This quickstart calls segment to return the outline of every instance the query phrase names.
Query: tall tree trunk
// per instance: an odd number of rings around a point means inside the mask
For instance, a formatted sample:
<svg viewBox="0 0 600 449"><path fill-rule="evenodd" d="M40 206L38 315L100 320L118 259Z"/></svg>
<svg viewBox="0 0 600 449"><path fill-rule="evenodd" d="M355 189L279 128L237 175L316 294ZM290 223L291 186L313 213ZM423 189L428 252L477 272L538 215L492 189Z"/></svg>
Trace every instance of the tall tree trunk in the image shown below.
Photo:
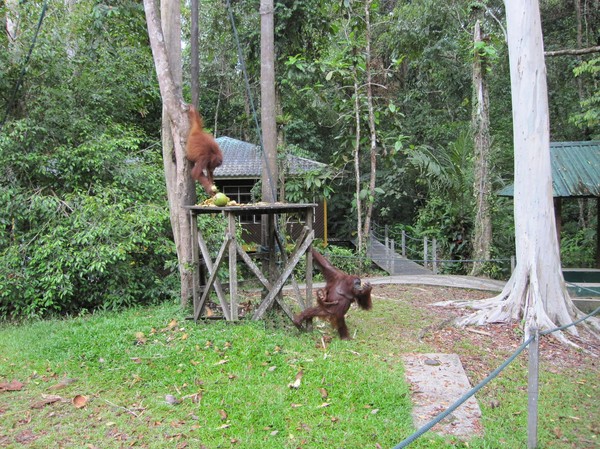
<svg viewBox="0 0 600 449"><path fill-rule="evenodd" d="M581 0L574 0L574 4L576 16L577 24L577 50L583 48L583 32L581 4ZM583 77L576 77L578 90L578 94L580 103L584 100L585 95L584 94L583 81Z"/></svg>
<svg viewBox="0 0 600 449"><path fill-rule="evenodd" d="M261 122L263 151L262 164L262 201L272 203L277 201L277 185L278 177L277 154L277 138L276 115L274 28L274 0L260 0L261 31ZM261 245L269 250L268 264L263 269L268 278L274 280L277 276L274 230L275 223L273 215L262 215L261 224Z"/></svg>
<svg viewBox="0 0 600 449"><path fill-rule="evenodd" d="M191 54L190 58L191 62L190 67L190 73L191 79L190 83L191 87L191 92L192 104L199 110L199 75L200 71L199 56L199 0L191 0L190 6L191 12L191 21L190 46Z"/></svg>
<svg viewBox="0 0 600 449"><path fill-rule="evenodd" d="M278 177L277 166L277 133L276 126L275 67L274 32L274 5L273 0L261 0L260 5L261 27L261 124L264 150L262 178L262 200L266 202L275 202L277 198L277 181Z"/></svg>
<svg viewBox="0 0 600 449"><path fill-rule="evenodd" d="M180 2L176 0L162 0L160 20L154 0L144 0L144 5L150 41L163 103L163 159L170 213L170 218L177 252L181 282L181 305L186 306L193 293L192 275L194 270L192 253L190 221L187 212L182 206L195 204L196 200L195 184L190 174L190 166L185 156L185 144L189 127L189 121L185 111L187 107L182 98L182 74L180 14Z"/></svg>
<svg viewBox="0 0 600 449"><path fill-rule="evenodd" d="M8 43L8 48L11 56L15 52L15 48L20 32L18 25L19 19L19 0L5 0L5 27Z"/></svg>
<svg viewBox="0 0 600 449"><path fill-rule="evenodd" d="M516 269L500 295L487 300L470 302L470 306L480 310L460 320L459 324L480 324L523 320L526 339L532 326L542 330L571 323L580 313L574 306L567 293L561 268L553 209L552 186L550 164L548 100L541 24L538 0L505 0L508 29L508 41L513 111L513 125L515 160L515 187L514 198L517 262ZM570 327L568 331L577 334L575 327ZM566 341L565 336L554 334Z"/></svg>
<svg viewBox="0 0 600 449"><path fill-rule="evenodd" d="M484 266L483 260L489 260L492 237L492 224L489 201L490 189L489 170L490 148L489 119L489 99L487 85L485 78L485 63L476 51L474 56L473 69L473 81L474 89L472 126L474 135L474 192L476 199L476 213L473 242L473 255L474 263L470 274L476 276L482 273ZM474 30L474 45L482 41L480 23L477 19Z"/></svg>
<svg viewBox="0 0 600 449"><path fill-rule="evenodd" d="M364 249L364 244L362 232L362 211L361 188L360 155L360 141L361 137L360 114L360 107L359 88L356 70L354 68L354 101L355 123L356 128L355 133L354 161L355 175L355 187L356 189L355 196L357 215L357 247L359 252L362 253Z"/></svg>
<svg viewBox="0 0 600 449"><path fill-rule="evenodd" d="M370 12L372 0L367 0L365 6L365 25L366 29L365 34L366 44L365 48L367 101L368 109L368 119L370 135L370 166L369 195L366 204L365 218L363 230L364 239L368 241L371 228L371 222L376 183L377 163L377 138L374 109L373 104L372 79L371 35L371 29Z"/></svg>

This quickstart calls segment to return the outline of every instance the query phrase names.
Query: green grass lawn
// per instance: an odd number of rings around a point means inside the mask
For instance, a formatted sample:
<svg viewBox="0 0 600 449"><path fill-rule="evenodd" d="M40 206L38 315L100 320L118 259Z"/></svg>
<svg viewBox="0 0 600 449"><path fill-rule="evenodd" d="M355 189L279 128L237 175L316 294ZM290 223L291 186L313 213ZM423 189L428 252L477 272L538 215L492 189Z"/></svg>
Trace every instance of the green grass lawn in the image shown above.
<svg viewBox="0 0 600 449"><path fill-rule="evenodd" d="M275 324L271 321L229 323L218 321L194 324L176 304L68 319L37 322L25 325L0 327L0 383L18 380L24 385L16 391L0 391L0 447L61 448L119 448L136 447L159 448L391 448L414 431L410 417L411 403L400 357L406 351L431 351L436 348L418 338L421 329L435 318L409 301L399 303L390 299L376 297L373 312L352 311L349 318L350 331L358 333L353 341L322 341L320 331L302 335L286 323ZM471 448L526 447L526 380L523 361L478 396L484 415L485 436L466 444L429 433L410 446L417 448L467 447ZM547 447L594 447L599 429L586 421L587 414L597 412L598 371L578 372L576 380L544 371L542 380L551 386L551 411L542 417L540 437ZM487 407L490 398L501 397L501 407ZM572 434L578 446L561 443ZM83 397L80 409L72 401L79 395ZM491 365L503 359L501 355L490 360ZM465 348L472 354L481 348Z"/></svg>

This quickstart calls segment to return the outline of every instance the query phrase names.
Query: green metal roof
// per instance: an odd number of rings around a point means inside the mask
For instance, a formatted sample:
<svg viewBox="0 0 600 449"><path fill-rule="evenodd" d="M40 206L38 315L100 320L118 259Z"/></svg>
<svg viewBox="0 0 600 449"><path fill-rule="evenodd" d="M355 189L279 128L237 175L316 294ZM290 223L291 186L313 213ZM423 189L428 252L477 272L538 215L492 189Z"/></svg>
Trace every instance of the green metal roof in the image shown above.
<svg viewBox="0 0 600 449"><path fill-rule="evenodd" d="M585 141L583 142L551 142L550 149L553 191L553 197L600 197L600 141ZM505 187L498 192L498 196L514 196L514 186L510 185Z"/></svg>

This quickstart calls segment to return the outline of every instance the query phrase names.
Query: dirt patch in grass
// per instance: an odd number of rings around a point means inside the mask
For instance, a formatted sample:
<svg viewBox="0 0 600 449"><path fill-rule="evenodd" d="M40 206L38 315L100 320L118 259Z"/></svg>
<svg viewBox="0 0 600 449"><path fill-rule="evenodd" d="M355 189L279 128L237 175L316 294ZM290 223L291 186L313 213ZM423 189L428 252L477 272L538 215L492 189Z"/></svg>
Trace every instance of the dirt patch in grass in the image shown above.
<svg viewBox="0 0 600 449"><path fill-rule="evenodd" d="M385 301L400 301L408 304L423 315L422 326L418 334L419 340L432 348L434 352L459 354L464 367L472 381L479 382L500 363L513 353L523 342L523 333L519 323L505 324L491 324L483 326L457 327L453 324L455 319L469 313L468 309L453 307L441 307L433 305L439 301L456 300L474 300L492 297L496 293L481 291L442 287L422 286L382 285L375 290L375 297ZM600 354L600 341L580 326L578 338L567 333L565 334L578 348L561 344L553 335L543 336L540 340L540 352L541 362L552 372L557 373L578 368L598 368L599 359L589 353ZM407 333L404 338L411 337Z"/></svg>

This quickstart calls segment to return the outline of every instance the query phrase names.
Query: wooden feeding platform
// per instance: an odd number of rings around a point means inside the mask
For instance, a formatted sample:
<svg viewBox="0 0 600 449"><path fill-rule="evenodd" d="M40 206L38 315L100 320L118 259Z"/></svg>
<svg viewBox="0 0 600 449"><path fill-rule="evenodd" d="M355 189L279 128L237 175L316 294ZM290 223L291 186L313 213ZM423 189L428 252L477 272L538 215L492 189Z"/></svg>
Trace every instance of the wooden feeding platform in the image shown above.
<svg viewBox="0 0 600 449"><path fill-rule="evenodd" d="M314 240L313 219L317 204L261 203L228 205L221 207L210 205L183 206L188 210L191 226L191 242L194 262L193 283L194 320L197 321L203 314L210 291L215 292L223 311L223 318L227 320L238 320L238 290L237 267L238 257L243 261L264 287L266 293L252 315L253 320L261 319L270 307L277 302L289 318L293 319L293 313L281 298L281 291L299 261L305 256L306 262L305 298L303 297L295 281L293 283L296 299L302 310L311 305L312 299L312 255L310 249ZM236 217L249 214L266 216L264 234L267 240L269 267L266 274L259 268L236 238ZM197 216L202 214L221 214L226 218L227 224L222 244L213 262L202 229L198 228ZM288 254L285 243L280 238L276 225L276 216L291 213L304 215L304 225L292 251ZM229 299L217 276L218 270L225 262L229 266ZM208 277L202 293L200 282L200 253L204 261L208 272ZM275 260L279 256L282 268L277 270Z"/></svg>

